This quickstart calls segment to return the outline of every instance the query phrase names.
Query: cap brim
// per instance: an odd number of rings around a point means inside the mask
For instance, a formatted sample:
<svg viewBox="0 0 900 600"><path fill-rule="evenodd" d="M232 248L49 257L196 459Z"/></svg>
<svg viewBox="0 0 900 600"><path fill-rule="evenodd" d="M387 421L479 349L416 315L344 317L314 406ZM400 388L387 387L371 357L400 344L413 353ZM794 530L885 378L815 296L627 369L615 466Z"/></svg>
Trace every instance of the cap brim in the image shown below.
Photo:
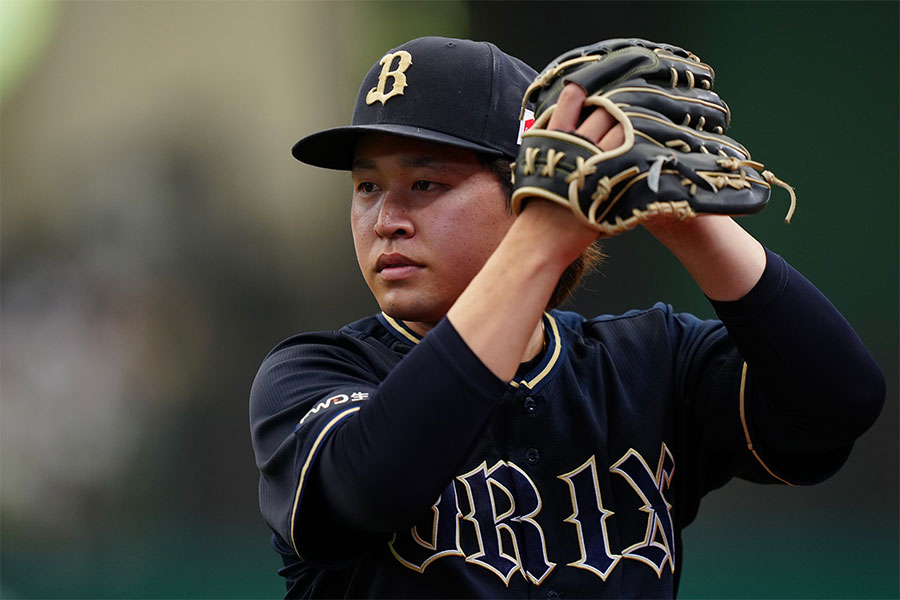
<svg viewBox="0 0 900 600"><path fill-rule="evenodd" d="M340 170L351 170L355 151L356 144L363 135L375 133L383 133L448 145L494 156L503 156L503 152L489 147L435 131L406 125L380 124L374 125L347 126L329 129L304 137L293 146L292 153L297 160L318 167Z"/></svg>

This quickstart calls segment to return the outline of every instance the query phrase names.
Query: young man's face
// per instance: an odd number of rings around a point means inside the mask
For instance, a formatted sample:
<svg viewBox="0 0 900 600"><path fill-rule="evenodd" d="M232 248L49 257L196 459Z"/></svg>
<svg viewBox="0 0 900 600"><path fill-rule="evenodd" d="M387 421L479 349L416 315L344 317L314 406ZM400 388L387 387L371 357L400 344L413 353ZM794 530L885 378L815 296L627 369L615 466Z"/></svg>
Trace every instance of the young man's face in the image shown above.
<svg viewBox="0 0 900 600"><path fill-rule="evenodd" d="M507 207L505 193L496 175L472 152L443 145L390 135L372 134L358 142L352 172L354 190L351 213L352 228L358 262L364 277L383 311L406 322L422 334L441 319L497 246L514 220Z"/></svg>

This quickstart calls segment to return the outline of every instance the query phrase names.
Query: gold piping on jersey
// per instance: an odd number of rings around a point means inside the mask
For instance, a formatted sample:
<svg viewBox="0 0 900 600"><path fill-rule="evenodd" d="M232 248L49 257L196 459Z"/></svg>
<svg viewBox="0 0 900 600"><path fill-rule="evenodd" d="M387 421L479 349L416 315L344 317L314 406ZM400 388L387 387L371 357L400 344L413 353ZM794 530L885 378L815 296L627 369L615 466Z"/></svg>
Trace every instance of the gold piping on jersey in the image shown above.
<svg viewBox="0 0 900 600"><path fill-rule="evenodd" d="M544 317L547 323L549 323L553 341L553 350L549 361L542 371L531 380L510 381L510 385L517 388L521 385L529 389L533 389L554 367L561 352L561 340L558 328L555 320L550 314L545 312Z"/></svg>
<svg viewBox="0 0 900 600"><path fill-rule="evenodd" d="M744 362L741 379L739 402L740 417L748 448L755 458L772 477L787 485L795 485L790 482L776 475L764 462L753 447L745 417L745 395L746 381L748 369L748 364Z"/></svg>
<svg viewBox="0 0 900 600"><path fill-rule="evenodd" d="M382 311L382 315L386 321L395 331L399 333L405 338L415 344L418 344L421 340L421 338L415 335L397 321Z"/></svg>
<svg viewBox="0 0 900 600"><path fill-rule="evenodd" d="M317 437L300 472L300 476L291 513L290 532L291 543L294 550L298 557L300 556L294 537L295 523L296 513L302 489L306 479L306 475L319 446L329 431L340 421L352 413L359 411L361 407L353 407L335 416L322 430Z"/></svg>

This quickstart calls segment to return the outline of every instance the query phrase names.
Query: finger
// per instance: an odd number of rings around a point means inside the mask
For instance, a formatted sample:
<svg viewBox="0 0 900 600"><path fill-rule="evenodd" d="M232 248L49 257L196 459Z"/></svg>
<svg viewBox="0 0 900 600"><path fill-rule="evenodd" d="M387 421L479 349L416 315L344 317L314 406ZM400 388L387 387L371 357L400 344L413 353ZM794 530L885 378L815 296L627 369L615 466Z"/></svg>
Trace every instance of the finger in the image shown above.
<svg viewBox="0 0 900 600"><path fill-rule="evenodd" d="M618 122L602 107L597 107L577 129L576 133L592 141L598 140L602 140Z"/></svg>
<svg viewBox="0 0 900 600"><path fill-rule="evenodd" d="M583 105L584 101L587 96L586 92L576 84L571 83L566 85L559 96L555 110L548 123L547 128L551 130L560 130L570 132L576 129Z"/></svg>
<svg viewBox="0 0 900 600"><path fill-rule="evenodd" d="M625 143L625 138L624 129L621 124L617 124L608 131L598 143L597 146L602 150L607 151L617 148Z"/></svg>

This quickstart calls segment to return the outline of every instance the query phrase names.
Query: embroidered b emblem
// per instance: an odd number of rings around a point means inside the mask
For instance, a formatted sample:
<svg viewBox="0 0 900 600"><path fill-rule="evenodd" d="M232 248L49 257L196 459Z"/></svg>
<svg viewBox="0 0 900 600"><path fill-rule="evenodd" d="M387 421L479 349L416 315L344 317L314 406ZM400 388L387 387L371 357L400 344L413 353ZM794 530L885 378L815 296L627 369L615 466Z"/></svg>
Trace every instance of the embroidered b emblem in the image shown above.
<svg viewBox="0 0 900 600"><path fill-rule="evenodd" d="M388 99L396 95L402 95L407 84L405 72L412 63L412 58L409 52L401 51L385 55L380 61L382 67L377 86L372 88L368 93L366 97L366 104L370 105L379 100L384 105ZM385 94L385 89L388 78L393 78L393 84L390 90ZM397 57L399 60L396 69L391 70L391 67Z"/></svg>

